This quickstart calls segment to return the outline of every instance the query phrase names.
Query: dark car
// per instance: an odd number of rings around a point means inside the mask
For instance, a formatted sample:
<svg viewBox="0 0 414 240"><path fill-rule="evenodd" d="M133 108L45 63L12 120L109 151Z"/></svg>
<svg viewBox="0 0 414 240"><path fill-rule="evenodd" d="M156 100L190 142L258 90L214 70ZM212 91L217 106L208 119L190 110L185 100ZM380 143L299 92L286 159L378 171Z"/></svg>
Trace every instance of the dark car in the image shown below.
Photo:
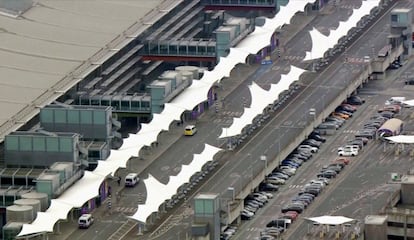
<svg viewBox="0 0 414 240"><path fill-rule="evenodd" d="M303 189L297 194L302 195L306 194L313 195L315 197L317 197L319 195L320 191L320 190L313 188L305 188L307 189Z"/></svg>
<svg viewBox="0 0 414 240"><path fill-rule="evenodd" d="M396 69L400 68L400 65L395 63L391 63L388 68L389 69Z"/></svg>
<svg viewBox="0 0 414 240"><path fill-rule="evenodd" d="M355 145L359 146L360 149L362 149L364 145L363 141L362 140L354 139L355 140L351 140L347 142L347 145Z"/></svg>
<svg viewBox="0 0 414 240"><path fill-rule="evenodd" d="M405 79L405 84L408 85L414 85L414 79L407 79L406 81Z"/></svg>
<svg viewBox="0 0 414 240"><path fill-rule="evenodd" d="M355 134L355 137L362 137L370 139L374 139L376 134L376 130L368 129L363 129L359 131Z"/></svg>
<svg viewBox="0 0 414 240"><path fill-rule="evenodd" d="M331 179L331 178L335 178L337 174L335 171L331 170L327 170L323 171L317 174L318 179L319 177L323 177Z"/></svg>
<svg viewBox="0 0 414 240"><path fill-rule="evenodd" d="M287 158L287 159L294 158L300 159L304 161L308 160L309 158L309 157L296 153L292 154L290 154Z"/></svg>
<svg viewBox="0 0 414 240"><path fill-rule="evenodd" d="M307 138L311 139L315 139L314 140L322 142L326 142L326 138L323 137L318 134L312 134Z"/></svg>
<svg viewBox="0 0 414 240"><path fill-rule="evenodd" d="M291 204L290 204L288 205L287 205L283 207L282 206L281 212L284 213L288 212L289 211L294 211L299 213L299 214L303 212L304 210L305 209L296 204L295 205Z"/></svg>
<svg viewBox="0 0 414 240"><path fill-rule="evenodd" d="M280 188L276 185L269 183L263 183L259 185L259 189L262 191L278 191L279 189Z"/></svg>
<svg viewBox="0 0 414 240"><path fill-rule="evenodd" d="M389 119L393 118L395 114L392 112L388 111L384 111L378 114L380 114L380 115Z"/></svg>
<svg viewBox="0 0 414 240"><path fill-rule="evenodd" d="M266 227L281 227L286 228L288 227L290 223L289 222L291 221L286 221L288 220L281 218L276 219L272 220L266 224Z"/></svg>
<svg viewBox="0 0 414 240"><path fill-rule="evenodd" d="M291 153L294 154L299 154L308 158L308 159L311 158L313 154L309 151L299 150L300 149L296 149Z"/></svg>
<svg viewBox="0 0 414 240"><path fill-rule="evenodd" d="M357 137L354 139L359 140L361 140L364 144L365 145L368 143L369 139L367 138L361 137Z"/></svg>
<svg viewBox="0 0 414 240"><path fill-rule="evenodd" d="M341 110L353 113L357 110L356 109L351 107L347 105L342 105L338 106L335 110L336 111L341 111Z"/></svg>
<svg viewBox="0 0 414 240"><path fill-rule="evenodd" d="M346 102L352 105L361 105L366 102L365 101L365 100L361 98L358 96L352 95L354 96L350 96L347 100Z"/></svg>
<svg viewBox="0 0 414 240"><path fill-rule="evenodd" d="M318 147L318 148L320 147L322 143L318 141L311 139L307 139L303 141L302 144L309 145L314 147Z"/></svg>

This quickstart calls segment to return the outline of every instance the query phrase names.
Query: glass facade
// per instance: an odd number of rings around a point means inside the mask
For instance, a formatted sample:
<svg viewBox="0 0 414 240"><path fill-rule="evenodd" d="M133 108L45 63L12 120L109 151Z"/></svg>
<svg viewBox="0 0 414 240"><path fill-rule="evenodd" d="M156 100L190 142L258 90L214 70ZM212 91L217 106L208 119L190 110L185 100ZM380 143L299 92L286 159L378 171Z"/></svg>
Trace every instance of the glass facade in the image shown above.
<svg viewBox="0 0 414 240"><path fill-rule="evenodd" d="M71 136L58 136L54 137L50 136L41 136L33 135L35 136L29 135L24 136L12 135L8 135L5 139L6 150L11 151L23 151L28 152L26 151L43 152L45 151L50 152L74 152L73 139Z"/></svg>

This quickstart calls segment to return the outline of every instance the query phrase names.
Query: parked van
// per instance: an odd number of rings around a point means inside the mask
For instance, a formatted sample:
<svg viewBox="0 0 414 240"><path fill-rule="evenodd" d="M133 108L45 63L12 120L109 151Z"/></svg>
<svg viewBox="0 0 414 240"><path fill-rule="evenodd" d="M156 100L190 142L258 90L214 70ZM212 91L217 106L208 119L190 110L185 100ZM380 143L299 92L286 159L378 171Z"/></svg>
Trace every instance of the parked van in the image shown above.
<svg viewBox="0 0 414 240"><path fill-rule="evenodd" d="M196 127L193 125L188 125L185 127L184 134L186 136L193 136L197 131Z"/></svg>
<svg viewBox="0 0 414 240"><path fill-rule="evenodd" d="M386 101L385 104L386 105L400 105L407 99L404 97L392 97Z"/></svg>
<svg viewBox="0 0 414 240"><path fill-rule="evenodd" d="M129 173L125 178L125 186L128 187L133 187L139 182L139 178L137 173Z"/></svg>
<svg viewBox="0 0 414 240"><path fill-rule="evenodd" d="M80 228L89 228L89 226L93 224L94 220L93 216L90 214L83 214L79 217L78 222L79 229Z"/></svg>

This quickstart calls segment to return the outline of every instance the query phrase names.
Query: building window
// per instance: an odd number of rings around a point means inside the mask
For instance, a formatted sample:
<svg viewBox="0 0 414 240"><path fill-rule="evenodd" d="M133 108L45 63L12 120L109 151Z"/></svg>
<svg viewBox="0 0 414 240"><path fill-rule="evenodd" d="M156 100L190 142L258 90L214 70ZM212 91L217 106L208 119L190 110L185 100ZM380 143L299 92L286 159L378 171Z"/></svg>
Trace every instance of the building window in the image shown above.
<svg viewBox="0 0 414 240"><path fill-rule="evenodd" d="M391 17L391 21L394 22L400 22L398 21L399 19L399 18L397 14L392 14Z"/></svg>
<svg viewBox="0 0 414 240"><path fill-rule="evenodd" d="M42 109L40 113L40 116L41 122L46 123L53 123L53 110L47 109Z"/></svg>
<svg viewBox="0 0 414 240"><path fill-rule="evenodd" d="M387 222L388 226L393 227L403 228L404 226L404 224L403 223L395 222L388 222L388 224Z"/></svg>
<svg viewBox="0 0 414 240"><path fill-rule="evenodd" d="M19 150L19 140L18 136L12 136L8 135L7 137L6 135L6 142L5 140L6 145L6 149L9 150L13 151L14 149L14 151Z"/></svg>
<svg viewBox="0 0 414 240"><path fill-rule="evenodd" d="M46 151L46 149L45 138L43 137L33 137L33 151L42 152Z"/></svg>

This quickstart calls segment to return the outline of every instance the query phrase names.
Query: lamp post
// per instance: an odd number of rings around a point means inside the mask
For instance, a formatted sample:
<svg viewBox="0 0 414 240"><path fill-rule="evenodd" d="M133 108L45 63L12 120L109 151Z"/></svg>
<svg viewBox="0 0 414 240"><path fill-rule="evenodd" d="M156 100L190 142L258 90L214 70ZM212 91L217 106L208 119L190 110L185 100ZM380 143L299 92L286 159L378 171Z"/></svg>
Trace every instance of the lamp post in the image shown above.
<svg viewBox="0 0 414 240"><path fill-rule="evenodd" d="M261 155L260 158L260 160L264 162L264 178L266 177L267 171L267 156L265 155Z"/></svg>
<svg viewBox="0 0 414 240"><path fill-rule="evenodd" d="M233 202L235 199L235 188L233 187L229 187L227 188L228 192L231 192L232 200Z"/></svg>
<svg viewBox="0 0 414 240"><path fill-rule="evenodd" d="M316 121L316 109L314 108L310 108L309 111L309 115L312 116L313 116L313 120L314 124L313 122L314 125Z"/></svg>

